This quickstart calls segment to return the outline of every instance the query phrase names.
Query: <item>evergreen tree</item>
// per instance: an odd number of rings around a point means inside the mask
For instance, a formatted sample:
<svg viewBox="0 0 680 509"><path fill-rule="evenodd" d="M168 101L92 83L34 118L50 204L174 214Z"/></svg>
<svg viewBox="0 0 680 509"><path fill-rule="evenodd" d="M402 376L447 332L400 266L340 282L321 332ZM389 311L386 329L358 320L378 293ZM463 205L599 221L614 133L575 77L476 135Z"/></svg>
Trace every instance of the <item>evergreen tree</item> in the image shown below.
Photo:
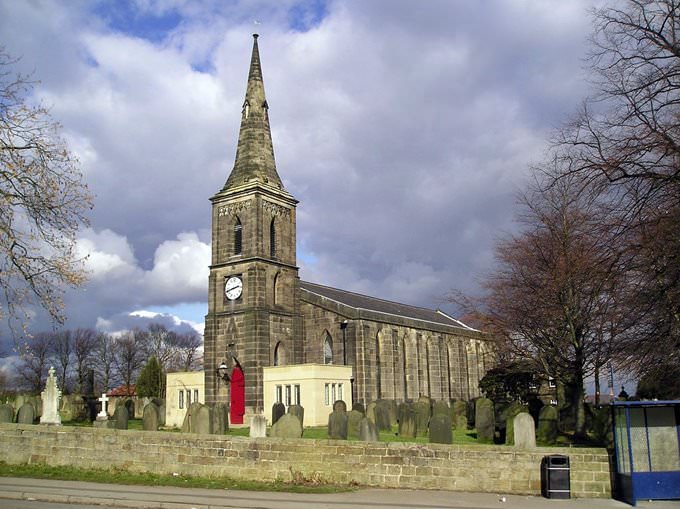
<svg viewBox="0 0 680 509"><path fill-rule="evenodd" d="M155 356L152 356L142 370L137 381L136 387L137 397L143 397L160 398L164 397L165 388L164 385L164 374L159 362Z"/></svg>

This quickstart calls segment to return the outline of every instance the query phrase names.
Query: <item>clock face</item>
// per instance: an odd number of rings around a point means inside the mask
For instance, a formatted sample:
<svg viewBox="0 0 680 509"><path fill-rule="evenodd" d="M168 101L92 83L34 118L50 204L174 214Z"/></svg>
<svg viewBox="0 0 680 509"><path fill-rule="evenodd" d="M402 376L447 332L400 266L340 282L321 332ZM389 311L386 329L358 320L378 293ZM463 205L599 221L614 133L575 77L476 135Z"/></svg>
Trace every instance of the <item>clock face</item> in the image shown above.
<svg viewBox="0 0 680 509"><path fill-rule="evenodd" d="M241 279L236 276L232 276L227 279L225 285L225 296L230 300L236 300L241 296L243 288L243 283Z"/></svg>

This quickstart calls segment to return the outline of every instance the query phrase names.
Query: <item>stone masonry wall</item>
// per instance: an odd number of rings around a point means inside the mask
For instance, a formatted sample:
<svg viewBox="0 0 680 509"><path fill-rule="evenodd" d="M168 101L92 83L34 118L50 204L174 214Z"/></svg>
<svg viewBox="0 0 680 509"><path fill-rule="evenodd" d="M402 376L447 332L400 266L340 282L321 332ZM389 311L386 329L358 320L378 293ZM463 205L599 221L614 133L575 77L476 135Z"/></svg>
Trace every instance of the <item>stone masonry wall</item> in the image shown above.
<svg viewBox="0 0 680 509"><path fill-rule="evenodd" d="M326 481L392 488L427 489L540 495L540 461L547 454L565 454L570 457L572 497L611 497L609 462L606 450L591 448L540 448L530 451L523 451L501 446L480 446L367 442L353 442L322 440L227 437L206 435L69 427L49 427L36 425L0 424L0 458L10 464L34 463L106 469L112 467L125 468L131 471L167 474L175 472L189 475L226 476L241 479L290 480L293 471L308 476L319 473Z"/></svg>

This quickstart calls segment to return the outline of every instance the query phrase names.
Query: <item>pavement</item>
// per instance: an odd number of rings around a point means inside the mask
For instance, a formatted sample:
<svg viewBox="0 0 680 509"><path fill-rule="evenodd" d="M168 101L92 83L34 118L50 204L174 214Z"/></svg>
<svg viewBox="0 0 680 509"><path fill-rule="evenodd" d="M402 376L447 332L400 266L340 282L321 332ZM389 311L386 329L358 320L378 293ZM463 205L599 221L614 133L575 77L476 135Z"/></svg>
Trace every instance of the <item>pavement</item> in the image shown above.
<svg viewBox="0 0 680 509"><path fill-rule="evenodd" d="M322 494L306 494L187 488L119 485L72 481L49 480L5 477L0 479L0 508L12 509L12 501L37 501L71 505L82 504L107 507L162 509L339 509L359 508L380 509L392 508L437 509L453 508L464 509L622 509L632 507L627 504L611 499L581 499L555 500L529 496L425 490L374 489L368 488L346 493ZM637 507L648 509L680 509L680 501L639 501Z"/></svg>

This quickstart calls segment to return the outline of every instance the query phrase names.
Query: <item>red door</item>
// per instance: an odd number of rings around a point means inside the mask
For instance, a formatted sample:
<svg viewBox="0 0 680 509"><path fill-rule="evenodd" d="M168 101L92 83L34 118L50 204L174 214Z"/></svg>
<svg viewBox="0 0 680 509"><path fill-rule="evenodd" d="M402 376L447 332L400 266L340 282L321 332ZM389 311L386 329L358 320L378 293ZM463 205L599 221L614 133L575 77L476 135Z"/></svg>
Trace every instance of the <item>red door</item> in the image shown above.
<svg viewBox="0 0 680 509"><path fill-rule="evenodd" d="M245 412L245 381L243 373L239 366L233 368L231 376L231 395L230 418L230 424L243 424L243 420Z"/></svg>

